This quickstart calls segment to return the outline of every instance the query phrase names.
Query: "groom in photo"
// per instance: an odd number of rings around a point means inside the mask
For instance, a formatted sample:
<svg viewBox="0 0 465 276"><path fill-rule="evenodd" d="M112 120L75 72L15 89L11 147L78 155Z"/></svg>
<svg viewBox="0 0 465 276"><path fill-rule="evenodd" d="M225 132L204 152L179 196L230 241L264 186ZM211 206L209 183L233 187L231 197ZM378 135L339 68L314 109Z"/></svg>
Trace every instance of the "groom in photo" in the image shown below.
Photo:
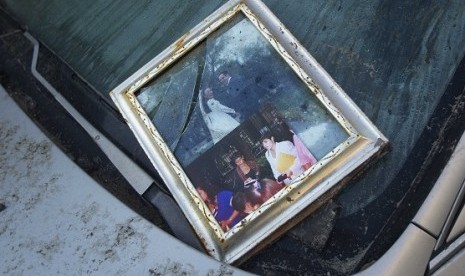
<svg viewBox="0 0 465 276"><path fill-rule="evenodd" d="M228 70L223 70L218 76L219 81L226 91L222 95L225 99L225 101L241 115L242 119L246 119L251 115L257 111L262 102L276 92L274 85L264 80L263 76L258 76L246 78L238 74L231 74Z"/></svg>

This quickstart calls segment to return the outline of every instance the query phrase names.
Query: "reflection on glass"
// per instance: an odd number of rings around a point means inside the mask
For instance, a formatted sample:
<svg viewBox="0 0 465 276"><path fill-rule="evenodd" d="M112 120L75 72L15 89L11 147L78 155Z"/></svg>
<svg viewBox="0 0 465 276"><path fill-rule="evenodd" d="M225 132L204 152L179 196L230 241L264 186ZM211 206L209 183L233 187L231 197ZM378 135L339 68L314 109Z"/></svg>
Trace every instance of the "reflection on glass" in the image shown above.
<svg viewBox="0 0 465 276"><path fill-rule="evenodd" d="M317 208L327 197L321 197L337 186L344 184L354 169L361 170L371 157L381 154L387 140L353 105L343 92L305 50L259 2L234 0L228 3L169 47L111 93L113 98L171 192L187 215L205 246L217 259L229 262L236 260L267 237L266 233L280 234L284 223L296 223L289 219L311 205Z"/></svg>
<svg viewBox="0 0 465 276"><path fill-rule="evenodd" d="M250 21L242 16L236 16L232 21L209 37L160 77L140 90L137 97L158 130L182 165L186 166L199 157L257 111L260 106L271 103L278 109L287 123L318 160L346 139L348 135L335 119L323 108L316 98L311 95L307 86L302 82Z"/></svg>

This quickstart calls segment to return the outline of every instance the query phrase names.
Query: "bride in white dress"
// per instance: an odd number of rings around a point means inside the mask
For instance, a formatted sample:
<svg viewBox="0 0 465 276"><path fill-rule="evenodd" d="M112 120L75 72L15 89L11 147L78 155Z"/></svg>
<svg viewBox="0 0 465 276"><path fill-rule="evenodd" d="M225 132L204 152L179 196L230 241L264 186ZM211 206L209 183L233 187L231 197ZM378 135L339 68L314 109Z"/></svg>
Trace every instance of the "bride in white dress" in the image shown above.
<svg viewBox="0 0 465 276"><path fill-rule="evenodd" d="M213 141L215 144L234 129L239 126L239 122L234 119L230 114L234 115L238 115L235 110L224 105L214 98L213 90L209 86L205 90L199 93L200 99L200 103L206 102L207 108L204 107L202 103L201 106L200 104L203 117L212 137Z"/></svg>

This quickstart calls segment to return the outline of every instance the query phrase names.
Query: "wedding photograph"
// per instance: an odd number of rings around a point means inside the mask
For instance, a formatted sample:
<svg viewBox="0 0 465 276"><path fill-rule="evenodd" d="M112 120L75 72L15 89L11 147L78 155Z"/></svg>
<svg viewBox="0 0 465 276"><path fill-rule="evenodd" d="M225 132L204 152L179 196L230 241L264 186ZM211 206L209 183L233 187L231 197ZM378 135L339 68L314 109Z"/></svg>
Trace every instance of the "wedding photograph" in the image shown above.
<svg viewBox="0 0 465 276"><path fill-rule="evenodd" d="M156 128L172 151L182 166L187 166L220 141L266 104L273 104L279 111L296 133L301 136L305 145L312 148L317 157L321 158L350 136L339 123L322 105L305 84L247 17L239 14L213 33L158 77L142 87L136 95L139 102Z"/></svg>

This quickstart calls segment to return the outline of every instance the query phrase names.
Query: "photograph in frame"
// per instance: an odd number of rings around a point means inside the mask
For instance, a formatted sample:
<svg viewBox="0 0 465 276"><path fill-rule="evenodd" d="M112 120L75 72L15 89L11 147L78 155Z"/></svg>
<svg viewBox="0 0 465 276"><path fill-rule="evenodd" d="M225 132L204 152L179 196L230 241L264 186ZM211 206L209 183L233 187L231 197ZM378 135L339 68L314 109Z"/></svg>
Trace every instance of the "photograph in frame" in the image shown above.
<svg viewBox="0 0 465 276"><path fill-rule="evenodd" d="M196 231L207 252L219 260L230 263L242 260L252 252L290 227L285 223L308 208L317 199L336 187L345 177L363 169L367 162L382 155L388 141L360 111L338 86L260 1L230 1L222 7L148 64L110 93L112 97L144 149Z"/></svg>
<svg viewBox="0 0 465 276"><path fill-rule="evenodd" d="M344 129L321 105L316 97L309 96L309 89L253 24L245 15L238 14L209 36L159 78L144 86L136 95L143 108L181 164L186 166L246 120L264 104L272 102L286 117L288 121L308 145L313 148L314 153L320 158L349 137Z"/></svg>

